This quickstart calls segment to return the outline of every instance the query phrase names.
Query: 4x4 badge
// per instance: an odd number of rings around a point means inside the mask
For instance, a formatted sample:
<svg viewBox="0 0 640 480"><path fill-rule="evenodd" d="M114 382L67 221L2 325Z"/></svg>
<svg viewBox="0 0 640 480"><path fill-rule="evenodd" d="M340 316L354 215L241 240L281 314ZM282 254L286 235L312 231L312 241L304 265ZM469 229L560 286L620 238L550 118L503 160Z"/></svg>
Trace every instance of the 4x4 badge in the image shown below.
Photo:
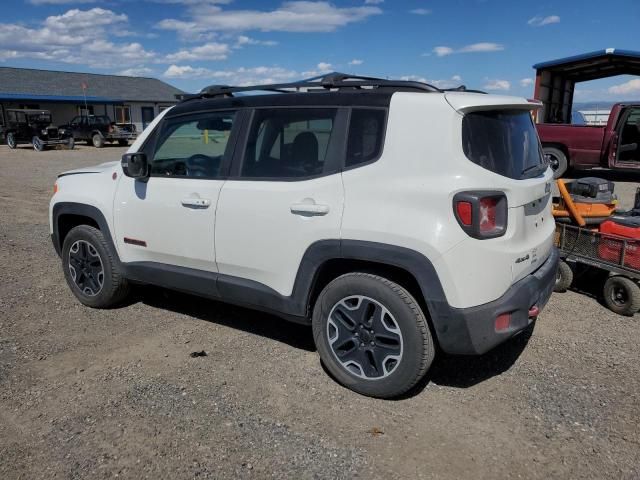
<svg viewBox="0 0 640 480"><path fill-rule="evenodd" d="M527 260L529 260L530 257L528 253L526 256L517 258L515 262L516 264L521 263Z"/></svg>

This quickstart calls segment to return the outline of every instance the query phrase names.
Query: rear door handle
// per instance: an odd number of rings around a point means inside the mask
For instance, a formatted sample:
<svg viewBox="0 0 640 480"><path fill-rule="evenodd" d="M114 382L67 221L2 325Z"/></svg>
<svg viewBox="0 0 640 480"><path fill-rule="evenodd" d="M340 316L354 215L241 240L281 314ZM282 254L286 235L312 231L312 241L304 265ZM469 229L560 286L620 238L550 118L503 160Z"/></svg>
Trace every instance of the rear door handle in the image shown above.
<svg viewBox="0 0 640 480"><path fill-rule="evenodd" d="M327 205L311 203L297 203L290 206L291 213L304 216L322 216L327 214L330 210L329 206Z"/></svg>
<svg viewBox="0 0 640 480"><path fill-rule="evenodd" d="M181 200L181 204L188 208L196 208L205 209L209 207L211 203L210 199L206 199L194 197L189 197Z"/></svg>

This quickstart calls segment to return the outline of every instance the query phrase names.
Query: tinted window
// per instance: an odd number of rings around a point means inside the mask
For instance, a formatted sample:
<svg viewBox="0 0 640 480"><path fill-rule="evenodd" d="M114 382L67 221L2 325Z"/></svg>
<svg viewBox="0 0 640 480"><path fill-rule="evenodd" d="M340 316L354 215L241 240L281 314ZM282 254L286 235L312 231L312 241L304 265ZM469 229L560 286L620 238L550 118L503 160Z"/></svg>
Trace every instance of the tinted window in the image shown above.
<svg viewBox="0 0 640 480"><path fill-rule="evenodd" d="M217 178L220 174L220 168L224 159L229 155L229 139L235 115L232 111L201 116L197 118L168 121L159 139L151 165L151 174L158 176L171 176Z"/></svg>
<svg viewBox="0 0 640 480"><path fill-rule="evenodd" d="M470 160L484 168L501 175L516 179L527 178L541 174L547 168L535 127L529 112L520 110L497 110L495 111L482 111L469 113L464 116L462 126L462 139L464 153Z"/></svg>
<svg viewBox="0 0 640 480"><path fill-rule="evenodd" d="M346 167L348 167L368 162L375 159L379 156L383 141L386 111L379 109L353 109L351 115L347 148Z"/></svg>
<svg viewBox="0 0 640 480"><path fill-rule="evenodd" d="M250 131L241 173L242 177L279 178L305 177L322 174L337 110L308 108L309 109L261 109L256 111Z"/></svg>

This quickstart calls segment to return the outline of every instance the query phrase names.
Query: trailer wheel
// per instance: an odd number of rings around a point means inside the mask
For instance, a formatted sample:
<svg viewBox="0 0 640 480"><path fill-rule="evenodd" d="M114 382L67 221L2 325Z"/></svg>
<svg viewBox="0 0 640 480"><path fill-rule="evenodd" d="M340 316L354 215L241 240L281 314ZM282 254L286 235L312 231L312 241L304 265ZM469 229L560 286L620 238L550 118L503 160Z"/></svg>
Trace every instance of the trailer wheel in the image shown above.
<svg viewBox="0 0 640 480"><path fill-rule="evenodd" d="M560 150L556 148L550 147L544 147L543 152L545 156L548 160L549 164L553 171L553 178L556 179L562 177L567 170L568 166L568 161L566 155Z"/></svg>
<svg viewBox="0 0 640 480"><path fill-rule="evenodd" d="M632 279L622 276L613 276L608 278L604 285L604 301L607 307L612 311L618 314L628 316L633 316L640 308L640 288Z"/></svg>
<svg viewBox="0 0 640 480"><path fill-rule="evenodd" d="M569 265L565 261L561 260L559 263L556 277L556 281L554 289L554 292L562 293L566 291L571 285L573 281L573 271Z"/></svg>

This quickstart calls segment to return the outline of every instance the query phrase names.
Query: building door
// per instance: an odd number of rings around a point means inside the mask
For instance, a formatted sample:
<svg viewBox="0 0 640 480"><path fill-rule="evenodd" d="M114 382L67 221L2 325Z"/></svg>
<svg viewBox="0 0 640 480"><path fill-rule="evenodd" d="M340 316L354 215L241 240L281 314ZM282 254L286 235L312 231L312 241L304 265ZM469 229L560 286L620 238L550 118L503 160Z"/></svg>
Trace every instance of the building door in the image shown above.
<svg viewBox="0 0 640 480"><path fill-rule="evenodd" d="M141 107L141 113L143 130L152 122L155 116L154 109L153 107Z"/></svg>

